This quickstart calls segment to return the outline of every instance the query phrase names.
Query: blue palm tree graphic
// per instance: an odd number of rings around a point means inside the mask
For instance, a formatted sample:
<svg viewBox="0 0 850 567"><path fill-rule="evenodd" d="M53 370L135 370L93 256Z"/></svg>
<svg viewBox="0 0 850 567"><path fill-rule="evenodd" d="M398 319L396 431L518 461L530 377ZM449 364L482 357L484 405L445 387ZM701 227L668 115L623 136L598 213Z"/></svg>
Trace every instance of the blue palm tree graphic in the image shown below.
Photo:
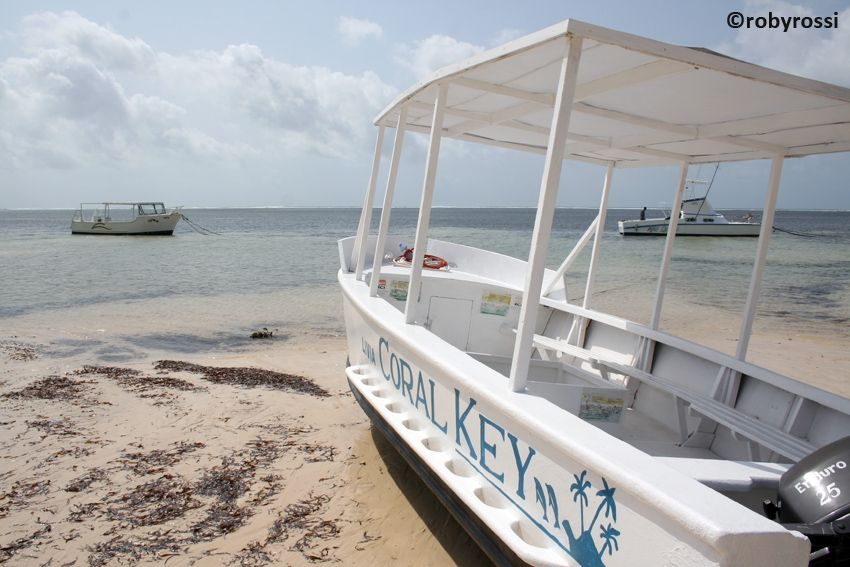
<svg viewBox="0 0 850 567"><path fill-rule="evenodd" d="M613 552L618 550L617 536L621 533L609 523L607 526L601 526L601 531L600 535L605 542L599 552L599 556L602 557L607 549L609 555L613 555Z"/></svg>
<svg viewBox="0 0 850 567"><path fill-rule="evenodd" d="M585 480L587 472L585 469L580 475L574 475L576 482L570 486L570 491L574 493L573 502L580 501L581 523L581 531L585 532L584 515L584 508L589 505L587 493L587 489L591 488L591 483Z"/></svg>
<svg viewBox="0 0 850 567"><path fill-rule="evenodd" d="M604 476L602 479L604 486L602 490L597 491L596 495L602 497L602 499L591 523L590 529L592 530L600 513L604 507L604 513L606 518L610 515L616 523L616 504L614 498L615 488L609 486Z"/></svg>
<svg viewBox="0 0 850 567"><path fill-rule="evenodd" d="M585 508L589 507L588 491L593 487L587 476L588 471L584 470L579 475L573 474L575 482L571 484L570 490L573 494L573 501L578 503L580 508L581 530L577 537L567 519L561 522L568 539L569 553L584 567L604 567L603 557L606 551L610 555L619 550L617 538L621 533L612 525L617 519L615 496L616 489L610 486L605 478L601 478L604 487L596 492L596 496L600 497L600 501L589 525L585 524ZM613 521L604 526L600 526L599 536L602 543L601 549L597 551L597 545L593 533L601 514L606 518L610 517Z"/></svg>

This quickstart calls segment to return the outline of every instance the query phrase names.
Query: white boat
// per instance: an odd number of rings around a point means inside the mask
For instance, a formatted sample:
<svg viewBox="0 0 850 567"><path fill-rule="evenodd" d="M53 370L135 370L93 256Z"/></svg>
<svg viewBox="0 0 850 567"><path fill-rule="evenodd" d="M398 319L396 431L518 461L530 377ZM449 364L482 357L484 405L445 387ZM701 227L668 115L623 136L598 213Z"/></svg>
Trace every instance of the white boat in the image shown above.
<svg viewBox="0 0 850 567"><path fill-rule="evenodd" d="M760 67L705 50L670 45L570 19L442 70L401 94L377 118L376 149L357 234L338 243L349 361L346 373L351 392L367 414L496 564L565 565L745 565L749 567L809 564L811 553L833 558L849 548L837 520L850 512L850 441L850 400L747 361L747 352L763 274L783 164L785 158L850 150L850 90ZM753 275L741 321L736 353L733 357L658 329L679 215L670 217L650 322L641 324L593 309L593 287L614 173L632 167L668 165L680 169L672 210L680 210L689 164L769 159L771 165L759 239L754 249ZM427 237L442 137L545 155L532 241L527 261ZM597 164L604 179L599 213L557 271L545 268L554 209L565 159ZM394 264L399 239L387 236L403 140L408 131L425 133L429 139L418 222L410 267ZM579 305L565 300L564 275L580 251L593 241L584 299ZM369 234L385 129L396 130L378 233ZM448 270L422 270L425 253L447 260ZM781 500L777 519L763 499Z"/></svg>
<svg viewBox="0 0 850 567"><path fill-rule="evenodd" d="M178 207L168 211L162 202L105 202L101 203L82 203L71 221L71 234L145 235L171 235L182 216Z"/></svg>
<svg viewBox="0 0 850 567"><path fill-rule="evenodd" d="M760 223L751 220L745 221L729 221L725 216L714 209L705 197L683 200L676 232L680 236L758 236L760 232ZM623 235L651 235L662 236L666 235L669 222L669 215L663 217L638 220L624 220L618 221L618 232Z"/></svg>

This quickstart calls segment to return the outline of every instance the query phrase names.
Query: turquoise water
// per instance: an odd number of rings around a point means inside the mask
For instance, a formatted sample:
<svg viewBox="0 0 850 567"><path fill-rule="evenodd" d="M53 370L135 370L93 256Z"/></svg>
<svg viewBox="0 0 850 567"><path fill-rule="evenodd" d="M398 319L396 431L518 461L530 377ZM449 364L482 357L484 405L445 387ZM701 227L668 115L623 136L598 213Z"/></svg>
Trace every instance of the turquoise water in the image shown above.
<svg viewBox="0 0 850 567"><path fill-rule="evenodd" d="M99 321L140 333L148 324L163 328L164 342L197 335L199 327L212 338L226 325L236 335L253 326L279 327L290 332L341 333L341 305L335 279L338 266L337 239L354 234L360 211L351 209L229 209L184 211L195 222L222 235L206 236L193 232L186 223L180 223L173 237L107 237L69 234L70 211L0 211L0 331L8 336L57 317L78 318L87 329L97 327ZM786 229L814 234L809 238L774 232L759 315L799 329L846 334L850 315L850 213L778 211L775 224ZM676 244L668 288L668 300L736 312L743 306L756 249L756 238L679 238ZM637 237L623 238L616 233L616 220L635 217L635 211L611 210L608 218L594 302L618 314L645 321L655 287L664 238ZM529 209L434 209L430 236L522 257L527 257L535 211ZM550 266L557 266L595 215L595 210L557 210L550 250ZM401 243L414 233L417 210L395 209L391 231ZM570 276L570 297L581 298L589 255L589 246ZM372 223L376 229L379 215L376 210ZM742 213L727 212L730 219Z"/></svg>

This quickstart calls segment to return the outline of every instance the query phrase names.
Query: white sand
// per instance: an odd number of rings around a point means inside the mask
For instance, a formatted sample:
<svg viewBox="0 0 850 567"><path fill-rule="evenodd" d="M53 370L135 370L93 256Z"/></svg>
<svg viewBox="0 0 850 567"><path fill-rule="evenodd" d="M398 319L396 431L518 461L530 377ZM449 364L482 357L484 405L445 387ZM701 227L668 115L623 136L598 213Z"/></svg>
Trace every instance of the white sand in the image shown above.
<svg viewBox="0 0 850 567"><path fill-rule="evenodd" d="M370 424L347 390L342 372L346 358L343 339L290 341L271 348L264 344L252 352L223 356L172 357L213 366L251 366L308 376L332 394L323 399L303 394L211 383L192 373L169 373L206 390L185 392L167 389L135 393L100 375L70 376L73 380L91 381L83 398L70 401L0 398L0 549L39 534L16 551L0 551L0 564L7 556L11 565L85 565L99 558L96 545L136 542L150 532L158 532L160 543L172 538L174 548L155 551L150 543L140 545L141 563L179 565L266 564L264 558L279 564L300 565L322 560L352 565L381 565L399 561L416 565L480 564L486 559L382 436L371 432ZM202 521L216 499L197 495L199 483L229 455L237 460L256 438L279 443L280 457L244 477L250 488L235 501L237 506L253 511L245 523L226 535L192 544L192 526ZM112 520L136 486L163 478L165 474L195 489L197 502L203 505L160 524L132 528L127 521ZM87 360L10 360L16 350L7 343L0 355L0 394L19 391L37 379L85 364ZM183 454L175 463L151 474L134 474L126 454L175 449L178 443L200 443L204 446ZM291 527L288 536L265 544L276 521L294 510L288 506L313 498L317 508L307 515L307 527ZM65 489L92 471L102 471L103 477L75 493ZM151 359L123 365L157 377ZM48 420L66 433L48 433L37 426ZM133 554L117 551L110 563L129 562ZM258 504L251 504L274 484L278 491ZM73 522L72 515L92 504L95 510ZM311 532L322 534L305 542L301 539ZM254 554L247 552L252 544L262 544ZM161 393L167 397L141 397Z"/></svg>

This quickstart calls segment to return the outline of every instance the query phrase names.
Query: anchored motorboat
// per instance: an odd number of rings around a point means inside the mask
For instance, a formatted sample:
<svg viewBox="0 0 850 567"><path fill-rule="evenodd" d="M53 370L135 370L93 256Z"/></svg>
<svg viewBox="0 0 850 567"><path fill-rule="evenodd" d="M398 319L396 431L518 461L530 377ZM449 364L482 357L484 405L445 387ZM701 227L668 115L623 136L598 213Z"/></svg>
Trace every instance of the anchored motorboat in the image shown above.
<svg viewBox="0 0 850 567"><path fill-rule="evenodd" d="M682 200L677 228L677 235L684 236L758 236L760 232L760 225L748 212L743 221L729 221L725 216L714 209L709 202L707 196L693 197L695 186L702 184L709 185L706 194L710 190L717 172L717 166L710 181L689 178L686 182L686 193L690 192L690 198ZM665 216L656 218L645 218L646 208L645 206L639 219L618 221L618 232L623 235L652 235L661 236L666 235L670 217L670 211L665 211Z"/></svg>
<svg viewBox="0 0 850 567"><path fill-rule="evenodd" d="M82 203L71 221L71 234L147 235L171 235L182 216L179 207L168 210L162 202L105 202L101 203Z"/></svg>
<svg viewBox="0 0 850 567"><path fill-rule="evenodd" d="M717 565L776 566L840 559L848 550L846 528L850 506L850 407L848 399L746 360L763 275L784 160L800 156L850 151L850 89L771 70L705 50L671 45L570 19L441 70L401 94L376 118L377 140L357 235L338 241L349 362L345 372L352 393L365 412L489 556L499 565ZM771 162L752 275L733 356L659 329L666 285L681 215L670 215L650 319L646 324L627 320L594 308L594 282L603 248L603 229L614 178L634 167L674 166L679 172L671 211L689 210L683 196L690 164L764 159ZM525 260L428 237L440 144L443 137L545 155L529 256ZM557 270L545 267L563 164L574 160L599 166L602 185L599 212ZM429 136L416 233L397 238L388 234L400 156L407 131ZM377 235L370 227L386 129L396 130ZM565 273L592 240L584 297L576 304L566 297ZM396 261L399 241L415 243L403 262Z"/></svg>
<svg viewBox="0 0 850 567"><path fill-rule="evenodd" d="M751 219L744 221L729 221L725 216L714 209L705 197L683 200L677 228L677 235L684 236L758 236L760 232L760 224ZM669 223L669 214L663 217L633 220L624 220L618 221L618 232L623 235L666 235Z"/></svg>

